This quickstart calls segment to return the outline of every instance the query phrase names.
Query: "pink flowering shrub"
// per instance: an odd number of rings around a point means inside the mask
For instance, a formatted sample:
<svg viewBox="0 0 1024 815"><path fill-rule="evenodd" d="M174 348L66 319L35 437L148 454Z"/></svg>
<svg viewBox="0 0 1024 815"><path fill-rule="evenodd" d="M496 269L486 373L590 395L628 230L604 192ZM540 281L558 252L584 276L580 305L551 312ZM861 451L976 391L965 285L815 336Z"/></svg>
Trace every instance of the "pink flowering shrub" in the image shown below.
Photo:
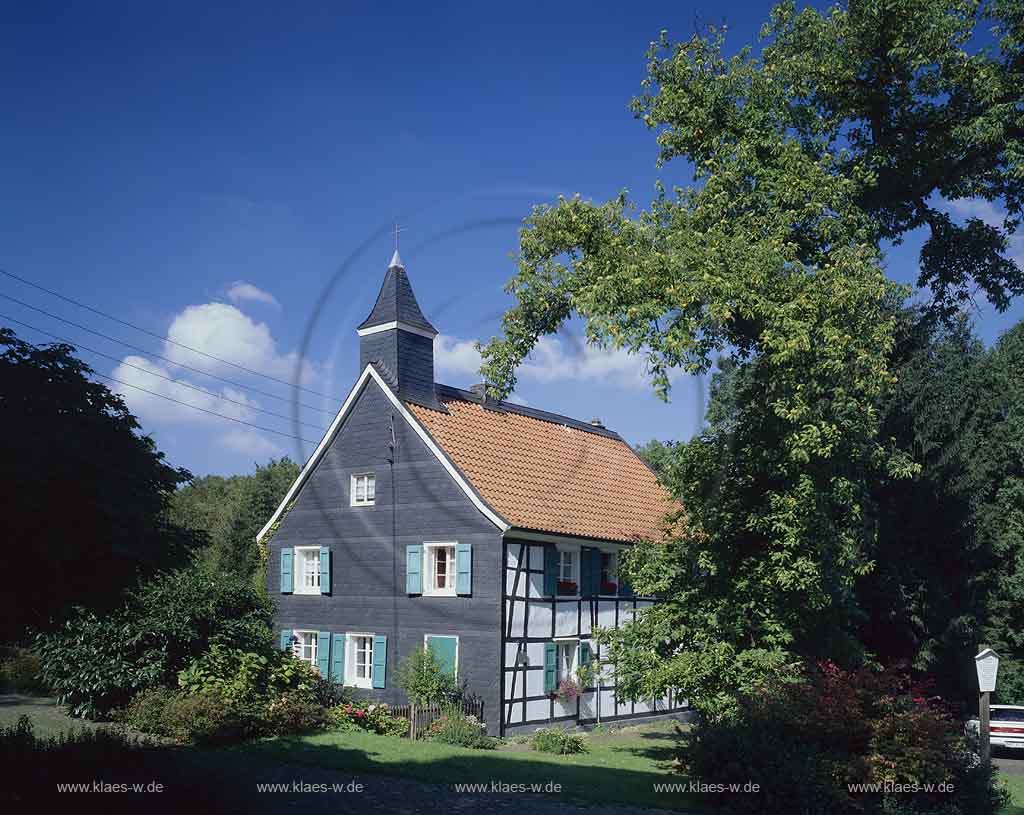
<svg viewBox="0 0 1024 815"><path fill-rule="evenodd" d="M332 729L345 731L360 729L384 735L407 735L410 725L408 718L391 715L389 706L382 703L344 703L331 708L326 715Z"/></svg>

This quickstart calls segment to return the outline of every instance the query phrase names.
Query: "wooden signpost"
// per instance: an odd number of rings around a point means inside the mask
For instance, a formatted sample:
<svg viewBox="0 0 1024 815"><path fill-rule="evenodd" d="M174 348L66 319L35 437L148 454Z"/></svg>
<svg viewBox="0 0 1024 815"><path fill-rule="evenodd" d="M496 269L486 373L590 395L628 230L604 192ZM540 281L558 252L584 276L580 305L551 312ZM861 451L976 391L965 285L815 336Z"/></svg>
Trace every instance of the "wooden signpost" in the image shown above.
<svg viewBox="0 0 1024 815"><path fill-rule="evenodd" d="M991 755L990 740L990 695L995 689L999 660L999 656L990 648L984 648L976 655L975 659L979 690L979 739L981 760L983 764L988 764Z"/></svg>

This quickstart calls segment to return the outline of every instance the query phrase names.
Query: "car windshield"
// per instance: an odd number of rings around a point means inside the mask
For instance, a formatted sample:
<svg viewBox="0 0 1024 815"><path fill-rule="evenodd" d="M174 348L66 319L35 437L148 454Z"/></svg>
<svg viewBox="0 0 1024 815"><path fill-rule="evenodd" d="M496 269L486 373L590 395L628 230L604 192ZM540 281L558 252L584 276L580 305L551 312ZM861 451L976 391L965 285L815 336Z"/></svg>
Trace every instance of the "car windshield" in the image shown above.
<svg viewBox="0 0 1024 815"><path fill-rule="evenodd" d="M1010 709L993 707L990 714L990 719L993 720L1017 722L1024 722L1024 709Z"/></svg>

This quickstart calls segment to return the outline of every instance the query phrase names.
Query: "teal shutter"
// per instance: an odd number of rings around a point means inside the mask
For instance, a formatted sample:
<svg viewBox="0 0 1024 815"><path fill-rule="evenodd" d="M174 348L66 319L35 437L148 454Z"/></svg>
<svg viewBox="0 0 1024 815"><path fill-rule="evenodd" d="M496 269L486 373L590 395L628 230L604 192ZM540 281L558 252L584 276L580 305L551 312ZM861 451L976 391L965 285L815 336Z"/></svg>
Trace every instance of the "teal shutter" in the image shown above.
<svg viewBox="0 0 1024 815"><path fill-rule="evenodd" d="M319 572L320 570L320 586L321 594L331 594L331 589L330 576L331 572L330 567L330 551L329 547L321 546L320 551Z"/></svg>
<svg viewBox="0 0 1024 815"><path fill-rule="evenodd" d="M602 552L598 549L592 549L590 553L592 582L590 595L596 597L601 593L600 589L602 576Z"/></svg>
<svg viewBox="0 0 1024 815"><path fill-rule="evenodd" d="M407 552L406 565L406 594L422 594L422 558L423 548L421 544L408 544L406 548Z"/></svg>
<svg viewBox="0 0 1024 815"><path fill-rule="evenodd" d="M467 543L456 543L456 593L460 595L471 595L471 544Z"/></svg>
<svg viewBox="0 0 1024 815"><path fill-rule="evenodd" d="M632 597L634 593L632 587L622 574L620 570L618 585L618 590L619 596L626 597Z"/></svg>
<svg viewBox="0 0 1024 815"><path fill-rule="evenodd" d="M387 642L387 637L384 635L375 635L373 645L373 663L372 686L376 689L382 689L386 687Z"/></svg>
<svg viewBox="0 0 1024 815"><path fill-rule="evenodd" d="M547 596L554 596L557 592L558 566L558 552L554 545L546 545L544 552L544 594Z"/></svg>
<svg viewBox="0 0 1024 815"><path fill-rule="evenodd" d="M593 597L598 595L600 576L600 551L592 548L582 548L580 555L580 595L586 597Z"/></svg>
<svg viewBox="0 0 1024 815"><path fill-rule="evenodd" d="M586 641L581 641L579 647L579 657L578 661L581 669L586 670L590 666L592 654L590 643Z"/></svg>
<svg viewBox="0 0 1024 815"><path fill-rule="evenodd" d="M330 650L332 637L330 632L322 631L317 633L317 666L323 678L328 678L330 664Z"/></svg>
<svg viewBox="0 0 1024 815"><path fill-rule="evenodd" d="M555 692L557 685L557 673L556 669L557 663L557 645L554 643L545 643L544 670L544 689L546 693L550 693Z"/></svg>
<svg viewBox="0 0 1024 815"><path fill-rule="evenodd" d="M280 593L292 593L294 588L293 567L293 551L292 547L283 547L281 550L280 571Z"/></svg>
<svg viewBox="0 0 1024 815"><path fill-rule="evenodd" d="M457 670L457 637L451 636L428 636L427 644L444 672L455 677Z"/></svg>
<svg viewBox="0 0 1024 815"><path fill-rule="evenodd" d="M280 636L280 646L282 651L291 651L291 645L292 631L287 629L282 629Z"/></svg>
<svg viewBox="0 0 1024 815"><path fill-rule="evenodd" d="M330 678L335 682L339 684L344 684L345 674L345 664L346 634L333 634L331 669Z"/></svg>

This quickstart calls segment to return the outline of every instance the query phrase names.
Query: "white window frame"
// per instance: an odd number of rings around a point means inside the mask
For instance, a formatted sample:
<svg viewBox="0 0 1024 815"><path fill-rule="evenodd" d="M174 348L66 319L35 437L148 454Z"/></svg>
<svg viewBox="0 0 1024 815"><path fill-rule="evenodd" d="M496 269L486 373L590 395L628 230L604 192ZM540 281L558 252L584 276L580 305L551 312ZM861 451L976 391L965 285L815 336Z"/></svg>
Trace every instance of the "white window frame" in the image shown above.
<svg viewBox="0 0 1024 815"><path fill-rule="evenodd" d="M293 548L294 554L293 577L294 584L293 589L293 594L316 595L321 595L320 574L320 546L297 546ZM306 552L315 553L316 567L313 579L314 586L305 586Z"/></svg>
<svg viewBox="0 0 1024 815"><path fill-rule="evenodd" d="M292 654L295 658L308 663L318 669L318 638L319 632L314 630L293 630L292 633L294 640L291 644ZM303 653L303 649L309 647L312 658L306 658ZM305 636L309 636L309 643L303 641Z"/></svg>
<svg viewBox="0 0 1024 815"><path fill-rule="evenodd" d="M434 542L423 542L423 560L421 574L424 582L423 589L423 596L444 596L455 597L457 576L456 571L456 555L457 543L453 541L438 541ZM435 588L434 583L436 564L436 552L440 549L451 549L450 567L446 576L446 580L450 585L444 589Z"/></svg>
<svg viewBox="0 0 1024 815"><path fill-rule="evenodd" d="M424 635L424 649L426 650L429 645L429 640L431 637L438 638L453 638L456 640L455 659L455 672L454 677L457 681L458 676L460 645L460 639L458 635L442 634L436 634L430 633Z"/></svg>
<svg viewBox="0 0 1024 815"><path fill-rule="evenodd" d="M579 639L556 639L556 686L564 680L569 679L576 681L577 676L579 653ZM571 655L568 664L568 673L566 673L565 662L562 655L571 648Z"/></svg>
<svg viewBox="0 0 1024 815"><path fill-rule="evenodd" d="M375 472L352 473L350 480L350 503L351 507L371 506L375 505ZM358 479L366 479L366 487L367 491L372 480L374 496L369 498L365 497L365 493L363 499L358 499L356 486Z"/></svg>
<svg viewBox="0 0 1024 815"><path fill-rule="evenodd" d="M576 595L580 595L580 571L581 547L577 546L567 546L559 545L555 548L558 553L558 565L556 577L556 582L572 581L577 585ZM572 557L571 577L564 577L563 562L563 554L570 554Z"/></svg>
<svg viewBox="0 0 1024 815"><path fill-rule="evenodd" d="M360 688L373 689L373 655L375 634L367 632L347 632L346 637L347 649L345 667L345 684ZM367 671L367 677L357 677L356 655L359 650L358 641L361 637L369 640Z"/></svg>
<svg viewBox="0 0 1024 815"><path fill-rule="evenodd" d="M616 584L616 594L618 590L619 581L618 574L618 550L601 550L601 573L599 576L599 581L602 585L605 581L605 576L603 562L605 556L611 557L611 568L609 574L609 582ZM604 594L600 590L599 584L599 594Z"/></svg>

